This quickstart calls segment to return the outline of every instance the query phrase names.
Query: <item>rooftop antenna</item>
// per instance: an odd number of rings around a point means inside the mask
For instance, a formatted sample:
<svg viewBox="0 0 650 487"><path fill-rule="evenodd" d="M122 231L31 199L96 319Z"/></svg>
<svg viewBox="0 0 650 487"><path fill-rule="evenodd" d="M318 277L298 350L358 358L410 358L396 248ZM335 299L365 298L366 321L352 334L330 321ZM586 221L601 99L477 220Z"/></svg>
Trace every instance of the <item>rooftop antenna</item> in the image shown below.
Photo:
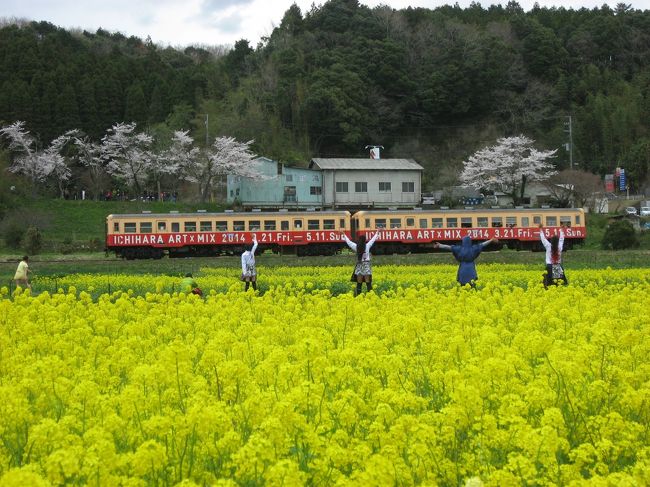
<svg viewBox="0 0 650 487"><path fill-rule="evenodd" d="M384 147L380 145L368 145L364 147L366 148L364 149L370 149L370 158L373 159L380 159L380 149L384 149Z"/></svg>

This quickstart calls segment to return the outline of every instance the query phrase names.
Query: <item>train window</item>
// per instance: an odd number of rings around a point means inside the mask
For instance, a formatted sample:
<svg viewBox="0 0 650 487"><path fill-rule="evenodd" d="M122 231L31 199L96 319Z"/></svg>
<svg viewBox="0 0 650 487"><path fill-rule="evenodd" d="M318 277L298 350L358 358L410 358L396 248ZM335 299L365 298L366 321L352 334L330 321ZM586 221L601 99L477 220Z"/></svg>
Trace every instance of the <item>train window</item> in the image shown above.
<svg viewBox="0 0 650 487"><path fill-rule="evenodd" d="M528 227L529 225L529 217L525 216L522 216L521 219L521 225L524 227Z"/></svg>
<svg viewBox="0 0 650 487"><path fill-rule="evenodd" d="M196 232L196 222L190 222L186 221L185 223L184 221L184 231L187 232Z"/></svg>
<svg viewBox="0 0 650 487"><path fill-rule="evenodd" d="M401 228L401 219L399 218L391 218L390 221L390 228L392 229L397 228Z"/></svg>
<svg viewBox="0 0 650 487"><path fill-rule="evenodd" d="M166 226L166 222L160 221L157 223L158 231L159 232L165 232L167 227Z"/></svg>
<svg viewBox="0 0 650 487"><path fill-rule="evenodd" d="M546 216L546 221L545 225L548 226L557 226L557 217L555 216Z"/></svg>
<svg viewBox="0 0 650 487"><path fill-rule="evenodd" d="M575 217L575 221L576 225L580 225L581 223L581 219L580 215L576 215Z"/></svg>
<svg viewBox="0 0 650 487"><path fill-rule="evenodd" d="M113 228L115 233L119 233L119 223L117 222L115 222Z"/></svg>
<svg viewBox="0 0 650 487"><path fill-rule="evenodd" d="M320 221L318 220L310 220L312 219L308 220L308 230L319 230L320 228Z"/></svg>
<svg viewBox="0 0 650 487"><path fill-rule="evenodd" d="M409 227L413 227L415 225L414 220L415 222L414 218L407 218L406 222L406 226Z"/></svg>
<svg viewBox="0 0 650 487"><path fill-rule="evenodd" d="M569 216L560 216L560 225L561 225L569 227L571 226L571 217Z"/></svg>
<svg viewBox="0 0 650 487"><path fill-rule="evenodd" d="M290 230L289 229L289 221L284 220L280 222L280 226L281 230L286 231Z"/></svg>
<svg viewBox="0 0 650 487"><path fill-rule="evenodd" d="M261 222L258 220L252 220L248 222L248 230L251 231L260 231L261 227Z"/></svg>
<svg viewBox="0 0 650 487"><path fill-rule="evenodd" d="M213 227L212 222L210 221L200 221L200 231L203 232L211 232Z"/></svg>
<svg viewBox="0 0 650 487"><path fill-rule="evenodd" d="M471 228L472 226L472 218L470 217L462 217L461 220L461 227L464 228Z"/></svg>
<svg viewBox="0 0 650 487"><path fill-rule="evenodd" d="M477 217L477 227L482 228L487 228L488 226L488 218L486 217Z"/></svg>
<svg viewBox="0 0 650 487"><path fill-rule="evenodd" d="M229 222L225 221L215 221L216 231L218 231L222 232L227 231L228 226L227 223Z"/></svg>
<svg viewBox="0 0 650 487"><path fill-rule="evenodd" d="M441 218L432 218L431 223L432 228L442 228L443 226L443 219Z"/></svg>
<svg viewBox="0 0 650 487"><path fill-rule="evenodd" d="M172 222L171 226L172 232L176 232L176 233L180 232L180 223L178 222Z"/></svg>
<svg viewBox="0 0 650 487"><path fill-rule="evenodd" d="M152 222L141 222L140 225L140 233L152 233Z"/></svg>
<svg viewBox="0 0 650 487"><path fill-rule="evenodd" d="M345 219L340 219L339 222L339 228L344 229L345 227Z"/></svg>
<svg viewBox="0 0 650 487"><path fill-rule="evenodd" d="M506 217L506 227L509 228L515 227L517 224L517 218L515 217L510 216Z"/></svg>
<svg viewBox="0 0 650 487"><path fill-rule="evenodd" d="M448 228L457 228L458 226L458 219L455 217L449 217L446 219L447 227Z"/></svg>
<svg viewBox="0 0 650 487"><path fill-rule="evenodd" d="M421 218L423 219L419 219L419 228L429 228L427 227L427 223L428 223L426 218Z"/></svg>
<svg viewBox="0 0 650 487"><path fill-rule="evenodd" d="M136 233L136 223L124 223L124 232L127 233Z"/></svg>
<svg viewBox="0 0 650 487"><path fill-rule="evenodd" d="M541 216L537 215L535 216L533 216L533 223L534 225L538 225L541 224L542 221Z"/></svg>
<svg viewBox="0 0 650 487"><path fill-rule="evenodd" d="M234 221L233 224L233 231L244 231L245 229L245 222L243 221Z"/></svg>
<svg viewBox="0 0 650 487"><path fill-rule="evenodd" d="M274 220L265 220L264 223L264 230L267 231L275 231L276 229L276 221Z"/></svg>
<svg viewBox="0 0 650 487"><path fill-rule="evenodd" d="M375 219L375 228L379 229L380 228L386 228L386 219ZM370 227L370 225L367 225L367 227Z"/></svg>
<svg viewBox="0 0 650 487"><path fill-rule="evenodd" d="M298 219L294 219L294 230L302 230L303 226L302 220Z"/></svg>
<svg viewBox="0 0 650 487"><path fill-rule="evenodd" d="M366 218L365 221L365 228L370 228L371 226L371 222L370 218Z"/></svg>
<svg viewBox="0 0 650 487"><path fill-rule="evenodd" d="M502 227L503 225L503 221L502 217L492 217L491 220L491 226L494 227Z"/></svg>
<svg viewBox="0 0 650 487"><path fill-rule="evenodd" d="M331 230L335 229L335 220L333 219L325 219L323 222L323 229L326 230Z"/></svg>

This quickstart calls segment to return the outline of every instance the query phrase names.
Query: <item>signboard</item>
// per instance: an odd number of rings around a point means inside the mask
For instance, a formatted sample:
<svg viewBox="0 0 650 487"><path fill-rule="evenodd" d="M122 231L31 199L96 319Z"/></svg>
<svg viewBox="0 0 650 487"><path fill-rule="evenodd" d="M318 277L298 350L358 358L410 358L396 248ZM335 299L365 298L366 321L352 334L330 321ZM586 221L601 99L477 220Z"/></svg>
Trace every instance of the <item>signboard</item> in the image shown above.
<svg viewBox="0 0 650 487"><path fill-rule="evenodd" d="M627 186L626 175L624 169L620 169L619 182L619 190L621 191L625 191Z"/></svg>
<svg viewBox="0 0 650 487"><path fill-rule="evenodd" d="M606 174L604 180L605 178L605 191L608 192L614 192L615 189L614 176L613 174Z"/></svg>

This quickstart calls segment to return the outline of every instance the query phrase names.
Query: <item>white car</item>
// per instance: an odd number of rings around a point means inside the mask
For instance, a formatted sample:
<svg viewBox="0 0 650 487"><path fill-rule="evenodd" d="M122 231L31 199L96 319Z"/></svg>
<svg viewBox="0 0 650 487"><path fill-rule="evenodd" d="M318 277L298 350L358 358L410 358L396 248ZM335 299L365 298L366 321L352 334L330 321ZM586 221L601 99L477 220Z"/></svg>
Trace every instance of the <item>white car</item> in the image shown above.
<svg viewBox="0 0 650 487"><path fill-rule="evenodd" d="M626 207L625 210L625 214L628 215L637 215L637 211L635 207Z"/></svg>
<svg viewBox="0 0 650 487"><path fill-rule="evenodd" d="M650 207L641 207L640 212L640 216L650 216Z"/></svg>

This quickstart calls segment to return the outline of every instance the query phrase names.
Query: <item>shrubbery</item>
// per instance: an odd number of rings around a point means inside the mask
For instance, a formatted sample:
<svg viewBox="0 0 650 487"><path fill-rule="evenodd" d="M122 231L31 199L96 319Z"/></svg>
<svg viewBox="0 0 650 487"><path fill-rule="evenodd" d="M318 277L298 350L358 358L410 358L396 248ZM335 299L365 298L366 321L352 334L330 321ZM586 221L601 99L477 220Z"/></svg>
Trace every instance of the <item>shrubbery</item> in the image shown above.
<svg viewBox="0 0 650 487"><path fill-rule="evenodd" d="M631 248L635 248L639 246L639 239L631 223L625 220L620 220L612 223L606 228L601 245L603 249L610 250L618 250Z"/></svg>

